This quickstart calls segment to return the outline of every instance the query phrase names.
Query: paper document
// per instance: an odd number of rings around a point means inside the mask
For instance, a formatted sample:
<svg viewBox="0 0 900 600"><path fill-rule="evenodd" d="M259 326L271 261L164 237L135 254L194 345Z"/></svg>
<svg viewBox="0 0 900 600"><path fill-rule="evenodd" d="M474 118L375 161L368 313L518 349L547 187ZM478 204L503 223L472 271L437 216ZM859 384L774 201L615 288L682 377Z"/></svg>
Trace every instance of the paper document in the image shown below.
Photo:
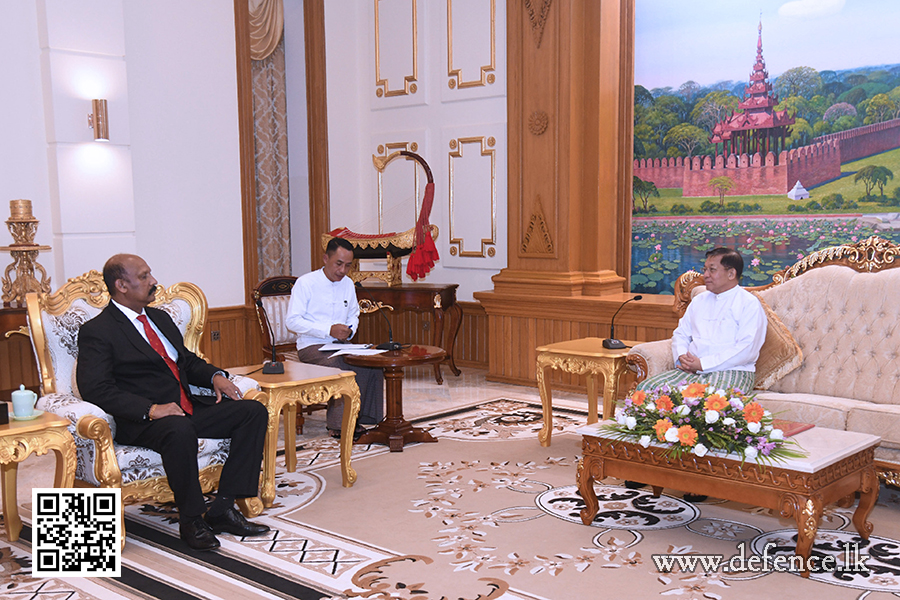
<svg viewBox="0 0 900 600"><path fill-rule="evenodd" d="M344 348L332 354L330 358L343 355L356 355L361 356L381 354L386 351L368 347L360 348L354 348L350 347L348 348Z"/></svg>
<svg viewBox="0 0 900 600"><path fill-rule="evenodd" d="M368 349L373 346L370 344L359 344L337 343L328 343L321 346L319 350L323 352L352 349L357 350Z"/></svg>

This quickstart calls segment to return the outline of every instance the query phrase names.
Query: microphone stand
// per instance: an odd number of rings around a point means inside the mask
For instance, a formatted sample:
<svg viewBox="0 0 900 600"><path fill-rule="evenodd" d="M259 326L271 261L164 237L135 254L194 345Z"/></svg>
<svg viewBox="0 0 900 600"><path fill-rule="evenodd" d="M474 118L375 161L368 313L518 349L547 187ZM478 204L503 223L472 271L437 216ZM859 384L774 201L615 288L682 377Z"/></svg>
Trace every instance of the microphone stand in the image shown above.
<svg viewBox="0 0 900 600"><path fill-rule="evenodd" d="M359 282L355 282L355 286L359 289L365 292L365 294L372 303L376 306L377 310L383 317L387 323L389 336L389 341L376 346L376 349L392 351L399 350L402 348L402 344L398 342L393 342L392 329L391 324L389 320L382 310L382 306L379 305L364 286Z"/></svg>
<svg viewBox="0 0 900 600"><path fill-rule="evenodd" d="M272 325L264 308L261 299L257 297L256 302L257 307L262 313L268 328L272 352L271 362L265 363L262 369L262 374L284 374L284 366L282 362L277 361L274 334Z"/></svg>
<svg viewBox="0 0 900 600"><path fill-rule="evenodd" d="M642 295L637 295L622 303L613 316L611 320L610 330L610 334L609 338L603 340L602 346L607 349L622 349L626 348L625 344L621 341L615 338L614 326L615 318L624 306L631 301L638 301L642 299Z"/></svg>

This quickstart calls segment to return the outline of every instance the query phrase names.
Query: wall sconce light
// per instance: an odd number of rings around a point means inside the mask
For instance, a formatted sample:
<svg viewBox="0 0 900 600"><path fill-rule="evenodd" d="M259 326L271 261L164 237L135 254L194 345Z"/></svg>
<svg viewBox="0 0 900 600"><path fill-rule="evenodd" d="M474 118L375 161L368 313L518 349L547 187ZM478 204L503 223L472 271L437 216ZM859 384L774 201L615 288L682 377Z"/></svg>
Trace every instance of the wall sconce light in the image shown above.
<svg viewBox="0 0 900 600"><path fill-rule="evenodd" d="M109 141L108 116L106 99L92 99L92 112L88 116L88 124L93 130L95 141Z"/></svg>

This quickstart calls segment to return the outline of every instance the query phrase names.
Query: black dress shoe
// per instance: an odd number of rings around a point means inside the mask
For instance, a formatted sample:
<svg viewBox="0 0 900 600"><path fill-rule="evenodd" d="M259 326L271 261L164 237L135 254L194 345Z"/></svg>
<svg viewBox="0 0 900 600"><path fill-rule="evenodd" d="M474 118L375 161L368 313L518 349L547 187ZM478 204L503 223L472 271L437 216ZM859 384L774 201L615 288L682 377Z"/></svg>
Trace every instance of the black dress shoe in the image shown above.
<svg viewBox="0 0 900 600"><path fill-rule="evenodd" d="M683 493L683 500L693 503L698 503L706 501L709 497L705 495L694 494L690 493Z"/></svg>
<svg viewBox="0 0 900 600"><path fill-rule="evenodd" d="M204 519L214 533L227 533L241 537L245 537L261 535L266 533L271 529L267 526L249 522L239 511L232 507L219 516L212 517L207 514Z"/></svg>
<svg viewBox="0 0 900 600"><path fill-rule="evenodd" d="M625 480L624 484L627 489L638 489L642 488L646 486L646 484L640 482Z"/></svg>
<svg viewBox="0 0 900 600"><path fill-rule="evenodd" d="M207 523L200 516L182 520L179 525L180 537L191 549L205 551L210 550L214 550L220 547L220 543Z"/></svg>
<svg viewBox="0 0 900 600"><path fill-rule="evenodd" d="M355 442L366 433L368 432L368 429L357 423L354 433L353 438L354 442ZM330 436L335 439L341 439L342 435L342 431L340 429L336 429L326 428Z"/></svg>

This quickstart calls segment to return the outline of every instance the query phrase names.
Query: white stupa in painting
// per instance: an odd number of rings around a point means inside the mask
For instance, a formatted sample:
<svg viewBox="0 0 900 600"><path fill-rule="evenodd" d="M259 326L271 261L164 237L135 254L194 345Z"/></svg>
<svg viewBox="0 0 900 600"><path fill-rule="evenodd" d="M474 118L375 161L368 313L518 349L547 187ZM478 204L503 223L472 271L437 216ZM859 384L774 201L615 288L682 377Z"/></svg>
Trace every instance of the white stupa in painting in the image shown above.
<svg viewBox="0 0 900 600"><path fill-rule="evenodd" d="M799 180L798 180L793 188L787 194L788 198L793 200L797 200L808 199L810 196L809 192L805 189Z"/></svg>

